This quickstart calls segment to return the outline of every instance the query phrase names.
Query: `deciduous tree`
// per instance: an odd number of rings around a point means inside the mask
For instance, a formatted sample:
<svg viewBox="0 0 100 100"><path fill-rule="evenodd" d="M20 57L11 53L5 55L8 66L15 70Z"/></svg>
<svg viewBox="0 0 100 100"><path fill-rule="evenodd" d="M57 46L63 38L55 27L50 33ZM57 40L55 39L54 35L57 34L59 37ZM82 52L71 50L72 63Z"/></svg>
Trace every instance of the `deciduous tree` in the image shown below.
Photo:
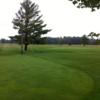
<svg viewBox="0 0 100 100"><path fill-rule="evenodd" d="M100 0L70 0L68 1L73 1L71 2L79 8L91 8L92 11L95 11L96 9L100 9Z"/></svg>

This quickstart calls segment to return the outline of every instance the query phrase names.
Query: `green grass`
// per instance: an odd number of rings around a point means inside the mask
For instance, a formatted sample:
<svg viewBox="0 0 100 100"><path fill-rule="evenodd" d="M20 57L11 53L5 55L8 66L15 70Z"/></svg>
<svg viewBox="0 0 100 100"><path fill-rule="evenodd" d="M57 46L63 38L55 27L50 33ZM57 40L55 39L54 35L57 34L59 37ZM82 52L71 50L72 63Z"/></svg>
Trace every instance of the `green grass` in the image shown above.
<svg viewBox="0 0 100 100"><path fill-rule="evenodd" d="M84 47L80 46L76 46L56 45L37 45L29 46L29 50L26 54L22 55L20 53L20 47L16 45L1 45L0 48L0 100L100 100L100 46L88 46Z"/></svg>

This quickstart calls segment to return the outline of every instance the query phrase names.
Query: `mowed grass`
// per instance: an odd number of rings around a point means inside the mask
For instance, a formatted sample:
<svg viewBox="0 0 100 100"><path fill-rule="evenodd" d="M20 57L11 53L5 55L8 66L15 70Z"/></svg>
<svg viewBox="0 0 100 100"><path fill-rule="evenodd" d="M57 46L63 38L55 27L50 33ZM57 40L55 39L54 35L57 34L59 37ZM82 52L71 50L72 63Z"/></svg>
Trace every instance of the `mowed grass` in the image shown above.
<svg viewBox="0 0 100 100"><path fill-rule="evenodd" d="M0 100L100 100L100 46L85 46L87 47L80 46L76 46L56 45L37 45L29 46L29 49L27 53L23 55L20 54L20 46L16 45L1 45L0 48Z"/></svg>

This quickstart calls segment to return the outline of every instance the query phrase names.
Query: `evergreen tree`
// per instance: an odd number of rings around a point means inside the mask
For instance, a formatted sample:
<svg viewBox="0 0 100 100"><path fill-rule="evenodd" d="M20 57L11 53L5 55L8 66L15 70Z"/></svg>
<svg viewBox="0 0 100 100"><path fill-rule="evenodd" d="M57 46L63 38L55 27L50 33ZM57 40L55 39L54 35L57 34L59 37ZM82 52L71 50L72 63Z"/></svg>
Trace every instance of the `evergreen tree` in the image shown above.
<svg viewBox="0 0 100 100"><path fill-rule="evenodd" d="M81 42L83 45L84 47L87 43L88 45L88 39L86 35L83 35L81 38Z"/></svg>
<svg viewBox="0 0 100 100"><path fill-rule="evenodd" d="M21 36L21 51L23 54L23 45L25 45L24 48L25 51L27 51L27 49L29 42L29 38L31 35L35 38L38 38L36 37L40 38L42 34L45 34L51 30L45 29L44 29L46 26L46 24L44 24L43 20L41 20L42 15L39 15L40 11L39 10L38 11L39 7L37 4L33 3L29 0L24 0L22 4L21 2L21 6L18 12L17 14L16 12L16 18L13 19L14 29L18 29L18 32Z"/></svg>

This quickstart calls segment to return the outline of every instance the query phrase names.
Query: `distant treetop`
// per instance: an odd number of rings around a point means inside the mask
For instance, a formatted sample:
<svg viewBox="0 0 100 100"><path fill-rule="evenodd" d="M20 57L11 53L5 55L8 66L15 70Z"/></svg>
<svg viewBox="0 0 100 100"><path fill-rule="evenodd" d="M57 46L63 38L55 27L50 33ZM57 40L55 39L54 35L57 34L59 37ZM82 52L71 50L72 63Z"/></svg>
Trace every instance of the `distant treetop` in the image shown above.
<svg viewBox="0 0 100 100"><path fill-rule="evenodd" d="M68 1L73 1L71 2L79 8L91 8L92 11L94 11L98 9L100 9L100 0L70 0Z"/></svg>

